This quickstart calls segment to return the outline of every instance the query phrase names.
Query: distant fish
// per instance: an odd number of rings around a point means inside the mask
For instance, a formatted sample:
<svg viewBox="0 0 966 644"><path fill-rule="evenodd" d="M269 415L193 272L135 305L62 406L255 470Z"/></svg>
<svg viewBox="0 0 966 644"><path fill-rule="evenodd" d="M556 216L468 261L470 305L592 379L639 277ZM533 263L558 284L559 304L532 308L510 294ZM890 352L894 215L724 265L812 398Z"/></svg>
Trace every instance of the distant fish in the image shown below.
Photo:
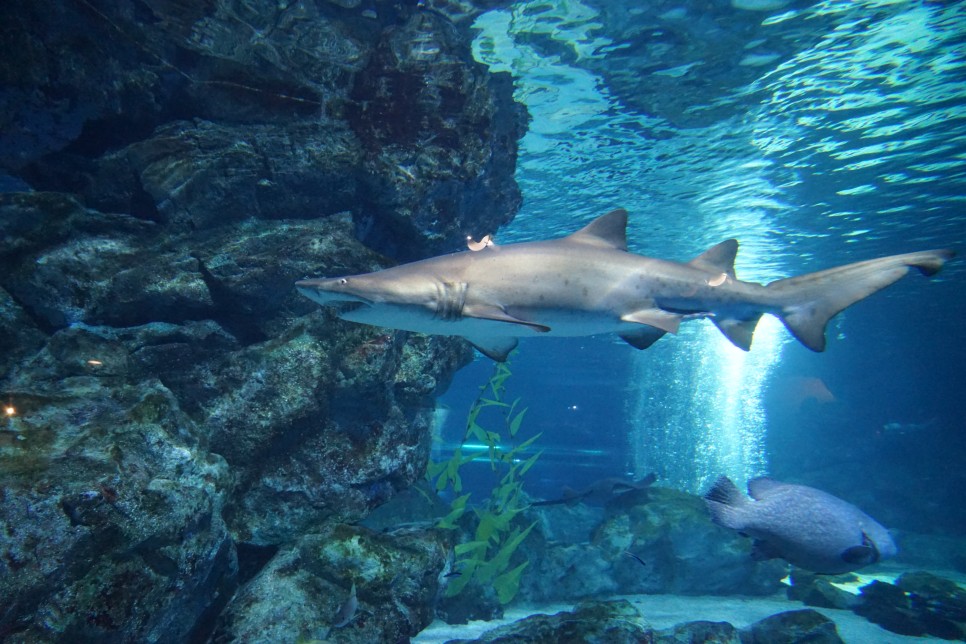
<svg viewBox="0 0 966 644"><path fill-rule="evenodd" d="M452 571L443 575L444 578L452 578L459 577L463 574L459 571Z"/></svg>
<svg viewBox="0 0 966 644"><path fill-rule="evenodd" d="M782 558L794 565L817 573L836 574L851 571L895 555L898 549L887 530L873 519L853 505L822 491L806 486L782 483L766 477L753 479L747 484L751 500L739 491L731 480L722 475L704 497L714 522L755 539L753 553L756 559Z"/></svg>
<svg viewBox="0 0 966 644"><path fill-rule="evenodd" d="M643 566L647 565L645 561L642 558L626 549L623 554L631 558L632 558L638 562Z"/></svg>
<svg viewBox="0 0 966 644"><path fill-rule="evenodd" d="M349 596L341 606L333 621L332 628L341 628L349 624L355 618L358 607L358 602L356 592L356 585L354 581L351 587Z"/></svg>
<svg viewBox="0 0 966 644"><path fill-rule="evenodd" d="M652 473L638 481L630 481L617 478L606 478L591 483L588 487L578 490L567 487L562 488L562 498L533 502L531 506L541 506L565 504L572 505L579 502L601 505L605 504L611 500L633 492L645 490L657 479L656 474Z"/></svg>

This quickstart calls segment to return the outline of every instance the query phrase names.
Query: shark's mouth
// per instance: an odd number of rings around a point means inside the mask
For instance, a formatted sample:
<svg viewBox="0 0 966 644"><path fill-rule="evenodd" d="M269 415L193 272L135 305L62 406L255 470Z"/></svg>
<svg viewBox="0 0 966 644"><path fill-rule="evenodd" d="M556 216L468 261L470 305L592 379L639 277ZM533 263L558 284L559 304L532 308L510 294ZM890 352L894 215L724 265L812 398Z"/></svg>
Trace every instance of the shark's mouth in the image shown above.
<svg viewBox="0 0 966 644"><path fill-rule="evenodd" d="M330 303L335 309L339 315L342 315L359 309L370 305L368 303L356 300L341 300L339 301L335 301Z"/></svg>

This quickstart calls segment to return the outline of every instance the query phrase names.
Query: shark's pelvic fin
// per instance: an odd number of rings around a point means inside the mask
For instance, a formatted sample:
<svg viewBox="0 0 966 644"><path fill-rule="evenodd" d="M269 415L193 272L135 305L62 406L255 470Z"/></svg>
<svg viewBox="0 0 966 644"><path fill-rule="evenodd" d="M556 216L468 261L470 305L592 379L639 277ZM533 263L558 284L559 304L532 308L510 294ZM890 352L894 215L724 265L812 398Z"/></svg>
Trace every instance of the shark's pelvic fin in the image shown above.
<svg viewBox="0 0 966 644"><path fill-rule="evenodd" d="M945 249L911 253L860 262L773 282L767 285L768 289L780 296L783 301L782 309L777 314L791 333L808 348L818 352L824 351L826 344L825 331L828 321L840 311L895 282L908 273L910 268L916 268L926 275L933 275L955 254L952 250Z"/></svg>
<svg viewBox="0 0 966 644"><path fill-rule="evenodd" d="M620 317L622 321L642 324L657 328L664 332L677 333L682 319L682 315L665 311L654 307L627 313Z"/></svg>
<svg viewBox="0 0 966 644"><path fill-rule="evenodd" d="M633 332L622 333L619 337L632 346L638 349L643 350L648 348L667 333L659 328L642 325L640 329Z"/></svg>
<svg viewBox="0 0 966 644"><path fill-rule="evenodd" d="M518 338L496 337L468 337L467 340L479 351L491 359L500 362L505 362L510 354L518 345Z"/></svg>
<svg viewBox="0 0 966 644"><path fill-rule="evenodd" d="M690 265L713 272L722 272L732 279L736 279L734 268L734 264L738 248L738 241L734 239L729 239L718 244L712 247L697 257L690 261Z"/></svg>
<svg viewBox="0 0 966 644"><path fill-rule="evenodd" d="M628 212L623 209L616 209L596 219L583 228L560 240L564 242L585 244L605 248L627 251L626 231Z"/></svg>

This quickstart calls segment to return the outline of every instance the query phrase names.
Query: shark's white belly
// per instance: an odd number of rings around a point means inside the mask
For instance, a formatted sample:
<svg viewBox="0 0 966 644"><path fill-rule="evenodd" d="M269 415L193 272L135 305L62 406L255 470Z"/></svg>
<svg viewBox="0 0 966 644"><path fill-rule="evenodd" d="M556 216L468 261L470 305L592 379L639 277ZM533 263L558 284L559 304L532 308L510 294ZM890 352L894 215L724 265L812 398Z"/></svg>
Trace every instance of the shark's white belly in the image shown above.
<svg viewBox="0 0 966 644"><path fill-rule="evenodd" d="M406 330L429 334L471 337L508 338L531 337L576 337L600 334L629 332L640 328L640 324L624 322L616 315L603 313L525 309L512 307L507 307L507 313L534 325L521 324L470 317L446 320L434 317L427 313L399 309L363 307L339 316L345 320L389 328Z"/></svg>

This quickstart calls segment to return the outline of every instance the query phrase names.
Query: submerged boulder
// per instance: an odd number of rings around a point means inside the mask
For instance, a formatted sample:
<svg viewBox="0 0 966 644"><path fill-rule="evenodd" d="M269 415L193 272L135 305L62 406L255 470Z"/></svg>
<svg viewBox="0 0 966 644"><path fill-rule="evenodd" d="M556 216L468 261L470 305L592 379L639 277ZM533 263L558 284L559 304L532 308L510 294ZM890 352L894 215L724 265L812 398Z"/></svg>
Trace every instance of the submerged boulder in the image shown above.
<svg viewBox="0 0 966 644"><path fill-rule="evenodd" d="M859 600L853 610L870 621L890 631L909 636L920 636L929 635L946 639L966 639L966 592L954 582L925 572L915 572L902 574L894 585L877 580L861 588Z"/></svg>
<svg viewBox="0 0 966 644"><path fill-rule="evenodd" d="M817 611L810 609L789 611L770 616L756 622L741 630L741 644L844 644L834 622Z"/></svg>
<svg viewBox="0 0 966 644"><path fill-rule="evenodd" d="M780 580L786 573L785 567L777 562L757 562L752 559L747 541L711 523L700 497L668 488L652 487L643 501L635 505L624 503L609 505L603 513L590 513L579 505L532 508L543 539L525 542L531 565L523 579L521 593L533 601L553 601L597 596L608 593L747 594L769 594L781 588ZM590 531L589 541L582 538L585 533L556 525L570 525L582 521Z"/></svg>

